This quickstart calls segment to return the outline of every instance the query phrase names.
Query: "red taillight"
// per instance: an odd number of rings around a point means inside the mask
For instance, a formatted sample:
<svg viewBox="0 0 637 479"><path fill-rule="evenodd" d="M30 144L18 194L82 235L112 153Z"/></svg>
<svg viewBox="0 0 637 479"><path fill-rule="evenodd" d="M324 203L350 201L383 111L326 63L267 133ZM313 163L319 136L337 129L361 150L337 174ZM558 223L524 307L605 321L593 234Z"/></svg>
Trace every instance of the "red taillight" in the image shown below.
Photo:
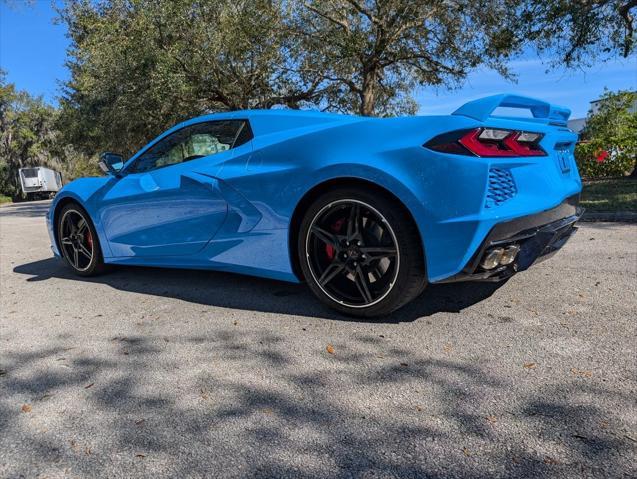
<svg viewBox="0 0 637 479"><path fill-rule="evenodd" d="M470 130L464 130L440 135L429 141L425 146L436 151L458 154L471 154L481 157L514 157L545 156L546 152L539 146L539 142L542 138L543 134L490 128L478 128Z"/></svg>

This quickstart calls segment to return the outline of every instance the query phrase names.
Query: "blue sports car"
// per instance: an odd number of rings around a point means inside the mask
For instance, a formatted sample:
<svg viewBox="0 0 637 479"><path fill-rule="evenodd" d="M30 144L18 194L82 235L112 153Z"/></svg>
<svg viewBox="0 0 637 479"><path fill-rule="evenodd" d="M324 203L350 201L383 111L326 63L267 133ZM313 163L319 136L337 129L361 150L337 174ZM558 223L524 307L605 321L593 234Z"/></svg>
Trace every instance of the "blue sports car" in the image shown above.
<svg viewBox="0 0 637 479"><path fill-rule="evenodd" d="M159 136L126 161L119 154L103 153L100 164L107 176L77 179L64 187L55 198L47 217L53 252L81 276L99 274L107 263L176 268L213 269L296 282L305 281L320 300L343 313L368 317L388 314L417 297L428 283L459 281L500 281L557 251L576 229L574 225L582 214L578 204L581 182L573 157L577 136L565 126L571 111L540 100L505 93L469 102L448 116L373 118L291 110L239 111L201 116L180 124Z"/></svg>

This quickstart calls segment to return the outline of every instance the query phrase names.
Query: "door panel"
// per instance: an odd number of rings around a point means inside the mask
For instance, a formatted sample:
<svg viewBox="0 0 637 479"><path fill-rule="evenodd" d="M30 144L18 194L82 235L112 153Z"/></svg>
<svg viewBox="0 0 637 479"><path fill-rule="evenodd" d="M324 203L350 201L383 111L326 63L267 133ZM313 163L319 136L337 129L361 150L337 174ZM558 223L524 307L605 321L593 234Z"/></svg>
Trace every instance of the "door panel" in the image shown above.
<svg viewBox="0 0 637 479"><path fill-rule="evenodd" d="M227 213L227 204L219 192L216 179L192 172L194 163L185 162L143 173L133 173L123 177L106 193L102 201L101 219L114 257L134 256L148 257L188 255L196 253L205 247L224 221ZM232 152L224 152L214 156L216 161L221 161Z"/></svg>

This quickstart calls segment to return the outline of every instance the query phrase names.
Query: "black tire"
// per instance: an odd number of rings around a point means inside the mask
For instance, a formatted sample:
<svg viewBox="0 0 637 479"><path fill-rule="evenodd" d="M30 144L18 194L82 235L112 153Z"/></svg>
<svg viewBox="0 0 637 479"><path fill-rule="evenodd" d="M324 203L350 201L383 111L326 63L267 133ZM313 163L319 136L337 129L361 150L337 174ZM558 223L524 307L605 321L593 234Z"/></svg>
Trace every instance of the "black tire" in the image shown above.
<svg viewBox="0 0 637 479"><path fill-rule="evenodd" d="M297 248L301 270L311 290L322 302L344 314L362 317L373 317L387 315L416 298L426 286L426 277L424 253L416 226L406 209L394 199L380 192L359 187L338 187L316 199L308 208L301 223Z"/></svg>
<svg viewBox="0 0 637 479"><path fill-rule="evenodd" d="M105 270L105 266L98 237L92 221L88 213L77 203L73 202L66 205L61 209L56 218L56 229L58 249L64 260L74 273L84 277L93 276L101 273ZM75 231L70 227L75 224Z"/></svg>

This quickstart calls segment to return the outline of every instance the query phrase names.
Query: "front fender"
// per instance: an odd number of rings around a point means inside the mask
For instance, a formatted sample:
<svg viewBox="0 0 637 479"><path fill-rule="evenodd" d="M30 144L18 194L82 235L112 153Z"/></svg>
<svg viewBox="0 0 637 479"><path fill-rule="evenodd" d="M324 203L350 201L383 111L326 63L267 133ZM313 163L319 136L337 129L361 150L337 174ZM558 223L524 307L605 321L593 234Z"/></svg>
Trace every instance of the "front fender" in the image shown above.
<svg viewBox="0 0 637 479"><path fill-rule="evenodd" d="M55 235L55 224L57 220L56 215L64 204L70 201L78 202L88 213L94 225L101 246L103 257L111 256L110 248L99 217L96 213L96 196L102 197L99 193L105 189L110 187L117 179L113 177L89 177L87 178L80 178L64 186L56 195L52 202L49 210L46 216L47 222L47 228L51 242L51 249L56 256L60 256Z"/></svg>

